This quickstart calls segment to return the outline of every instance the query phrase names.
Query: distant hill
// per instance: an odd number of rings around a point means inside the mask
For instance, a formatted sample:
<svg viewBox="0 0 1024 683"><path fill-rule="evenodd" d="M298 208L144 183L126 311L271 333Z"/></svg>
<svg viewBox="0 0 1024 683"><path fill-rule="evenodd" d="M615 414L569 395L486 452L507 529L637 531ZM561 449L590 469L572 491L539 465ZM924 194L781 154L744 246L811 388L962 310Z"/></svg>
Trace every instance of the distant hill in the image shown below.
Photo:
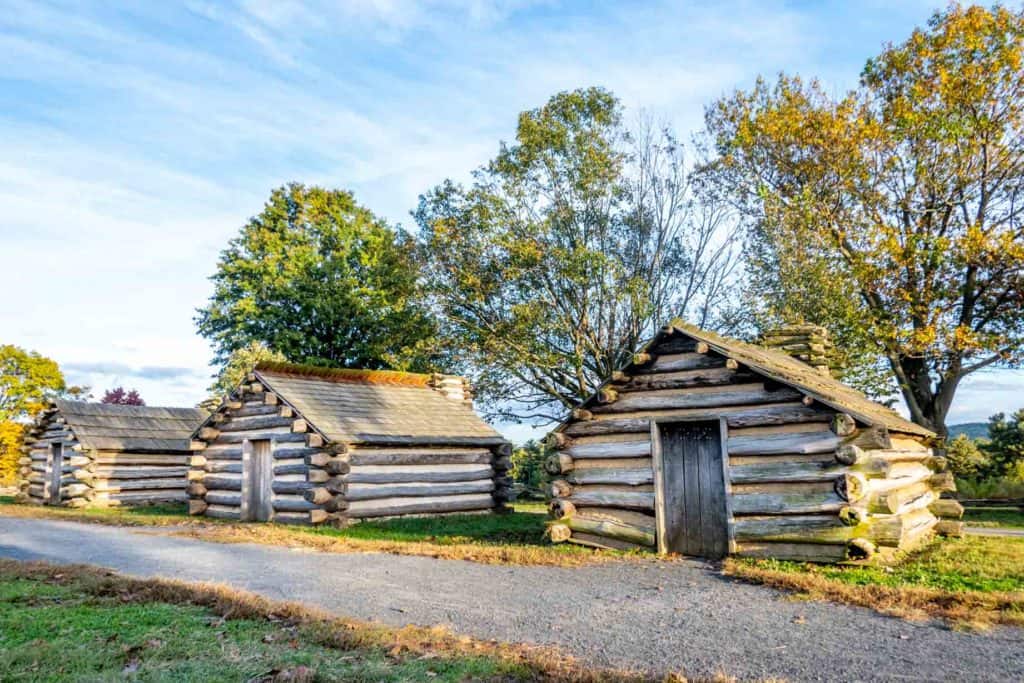
<svg viewBox="0 0 1024 683"><path fill-rule="evenodd" d="M949 437L953 438L962 433L967 435L970 439L987 439L989 436L988 427L988 423L984 422L976 422L972 423L965 423L948 426Z"/></svg>

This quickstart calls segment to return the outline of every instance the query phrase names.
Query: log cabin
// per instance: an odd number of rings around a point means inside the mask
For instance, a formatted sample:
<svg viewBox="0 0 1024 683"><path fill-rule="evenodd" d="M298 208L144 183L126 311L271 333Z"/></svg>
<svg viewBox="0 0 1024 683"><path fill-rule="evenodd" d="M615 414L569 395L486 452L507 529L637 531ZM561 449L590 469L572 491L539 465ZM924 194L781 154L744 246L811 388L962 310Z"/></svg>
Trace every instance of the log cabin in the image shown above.
<svg viewBox="0 0 1024 683"><path fill-rule="evenodd" d="M27 502L74 507L131 505L186 501L187 474L192 433L208 414L201 409L119 405L56 400L42 412L29 432L21 465L21 498Z"/></svg>
<svg viewBox="0 0 1024 683"><path fill-rule="evenodd" d="M215 411L193 435L205 448L191 457L188 489L190 514L235 520L339 525L358 520L398 516L501 511L511 496L510 444L473 411L470 389L463 378L447 375L323 368L285 363L262 363Z"/></svg>
<svg viewBox="0 0 1024 683"><path fill-rule="evenodd" d="M960 535L962 507L946 495L955 488L945 461L929 448L935 434L831 377L823 350L800 335L819 334L812 326L798 327L766 336L762 344L743 343L674 320L547 437L554 452L545 464L552 477L549 532L554 542L564 541L601 548L640 549L712 558L734 555L835 563L910 548L935 533Z"/></svg>

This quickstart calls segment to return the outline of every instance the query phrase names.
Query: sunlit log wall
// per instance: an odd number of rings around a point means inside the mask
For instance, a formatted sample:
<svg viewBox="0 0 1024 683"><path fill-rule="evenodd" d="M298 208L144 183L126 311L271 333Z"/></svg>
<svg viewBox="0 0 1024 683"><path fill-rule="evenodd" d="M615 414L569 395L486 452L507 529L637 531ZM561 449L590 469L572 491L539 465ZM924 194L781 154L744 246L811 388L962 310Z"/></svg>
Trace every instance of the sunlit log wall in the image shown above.
<svg viewBox="0 0 1024 683"><path fill-rule="evenodd" d="M398 439L393 443L330 442L290 406L284 398L255 377L228 398L196 436L206 447L192 456L188 489L190 514L233 520L250 520L248 482L242 468L247 441L271 440L273 461L271 522L340 525L364 519L413 515L501 511L511 498L510 445L502 442L484 447L460 444L458 438L420 442ZM440 379L437 390L450 395L450 380Z"/></svg>
<svg viewBox="0 0 1024 683"><path fill-rule="evenodd" d="M894 434L861 423L765 377L679 333L636 357L628 373L617 373L588 408L574 411L572 419L548 437L556 451L546 465L553 478L550 533L553 540L617 549L656 549L654 470L651 455L651 421L677 418L727 421L727 491L733 516L729 520L730 553L743 556L784 558L826 562L870 555L880 548L908 548L934 531L941 518L958 519L963 511L955 500L940 498L954 487L943 458L935 457L920 438ZM959 533L959 522L939 524L940 531Z"/></svg>

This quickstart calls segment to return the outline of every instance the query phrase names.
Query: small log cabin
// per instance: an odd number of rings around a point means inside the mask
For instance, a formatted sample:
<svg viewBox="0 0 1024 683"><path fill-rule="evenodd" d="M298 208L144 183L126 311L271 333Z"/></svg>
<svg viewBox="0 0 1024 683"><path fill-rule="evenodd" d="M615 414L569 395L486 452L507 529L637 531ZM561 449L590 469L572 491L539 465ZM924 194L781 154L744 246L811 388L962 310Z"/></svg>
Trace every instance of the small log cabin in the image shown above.
<svg viewBox="0 0 1024 683"><path fill-rule="evenodd" d="M713 558L730 555L831 562L868 557L880 550L907 549L933 533L962 534L961 505L941 494L953 491L953 477L928 445L935 435L831 377L824 363L807 364L780 351L719 336L678 321L667 326L549 436L548 442L556 451L545 464L552 476L551 539L604 548L653 550ZM789 350L805 354L809 347L790 329ZM776 333L770 345L782 343Z"/></svg>
<svg viewBox="0 0 1024 683"><path fill-rule="evenodd" d="M75 507L127 505L185 501L191 435L208 414L201 409L118 405L57 400L41 413L29 434L22 463L21 495L27 502Z"/></svg>
<svg viewBox="0 0 1024 683"><path fill-rule="evenodd" d="M263 363L206 421L194 435L206 448L192 457L188 488L190 513L232 520L316 524L398 516L497 511L511 497L510 444L473 412L469 388L461 377L396 372L331 369L284 363Z"/></svg>

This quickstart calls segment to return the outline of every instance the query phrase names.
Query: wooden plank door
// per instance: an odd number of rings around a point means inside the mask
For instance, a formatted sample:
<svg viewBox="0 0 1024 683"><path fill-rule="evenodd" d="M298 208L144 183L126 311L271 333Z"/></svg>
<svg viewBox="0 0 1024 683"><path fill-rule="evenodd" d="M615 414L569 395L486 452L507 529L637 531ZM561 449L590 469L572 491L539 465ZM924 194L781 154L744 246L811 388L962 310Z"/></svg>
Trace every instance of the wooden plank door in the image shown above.
<svg viewBox="0 0 1024 683"><path fill-rule="evenodd" d="M60 504L61 496L60 492L63 466L63 444L54 442L51 446L50 469L49 486L50 484L49 497L49 504Z"/></svg>
<svg viewBox="0 0 1024 683"><path fill-rule="evenodd" d="M717 422L685 422L659 425L661 479L659 508L664 550L687 555L714 558L724 557L728 552L728 522L725 475L723 461L721 424Z"/></svg>
<svg viewBox="0 0 1024 683"><path fill-rule="evenodd" d="M273 468L271 444L270 440L254 440L249 443L249 451L245 477L246 498L243 519L250 521L270 521L273 513L272 500L272 490Z"/></svg>

